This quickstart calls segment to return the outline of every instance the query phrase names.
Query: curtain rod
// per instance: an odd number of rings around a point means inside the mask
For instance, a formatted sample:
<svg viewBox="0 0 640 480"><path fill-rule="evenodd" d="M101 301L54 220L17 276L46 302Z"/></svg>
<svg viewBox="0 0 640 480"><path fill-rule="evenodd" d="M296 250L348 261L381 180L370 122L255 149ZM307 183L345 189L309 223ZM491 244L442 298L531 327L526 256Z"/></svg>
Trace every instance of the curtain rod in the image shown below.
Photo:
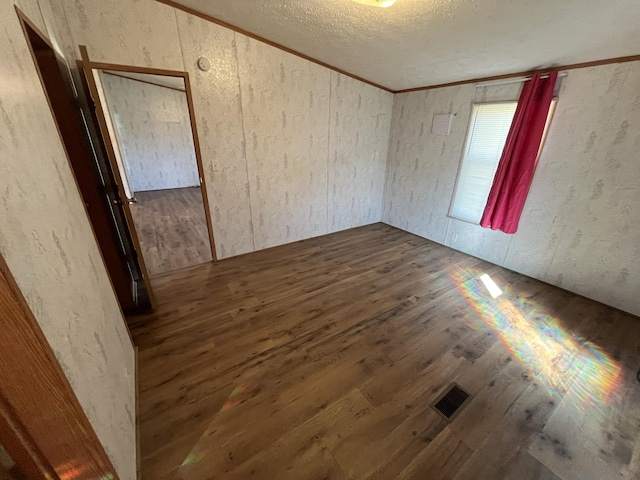
<svg viewBox="0 0 640 480"><path fill-rule="evenodd" d="M481 87L501 85L515 83L521 83L531 79L533 76L527 76L523 77L511 78L507 79L487 82L475 84L476 88ZM568 76L568 72L561 72L557 75L560 78ZM548 78L550 74L543 74L540 78Z"/></svg>

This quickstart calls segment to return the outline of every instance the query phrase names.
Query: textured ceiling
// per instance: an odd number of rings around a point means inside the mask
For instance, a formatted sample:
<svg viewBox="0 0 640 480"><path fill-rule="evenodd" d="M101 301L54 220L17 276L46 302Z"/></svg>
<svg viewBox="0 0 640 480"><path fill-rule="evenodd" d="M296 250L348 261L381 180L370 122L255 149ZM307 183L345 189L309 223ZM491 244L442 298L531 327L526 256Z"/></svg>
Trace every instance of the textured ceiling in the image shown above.
<svg viewBox="0 0 640 480"><path fill-rule="evenodd" d="M517 72L557 65L565 65L615 57L640 54L640 0L399 0L390 8L377 8L356 3L349 0L176 0L181 4L388 88L396 90Z"/></svg>

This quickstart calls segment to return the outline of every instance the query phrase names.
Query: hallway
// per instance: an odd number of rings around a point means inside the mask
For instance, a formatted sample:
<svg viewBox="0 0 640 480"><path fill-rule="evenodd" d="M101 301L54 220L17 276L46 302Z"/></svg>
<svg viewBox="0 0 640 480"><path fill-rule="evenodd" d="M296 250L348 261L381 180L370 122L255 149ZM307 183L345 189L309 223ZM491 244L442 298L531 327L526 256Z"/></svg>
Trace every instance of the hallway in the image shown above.
<svg viewBox="0 0 640 480"><path fill-rule="evenodd" d="M152 191L136 192L138 202L132 205L131 209L145 262L150 276L156 275L212 261L211 248L200 187L190 187Z"/></svg>

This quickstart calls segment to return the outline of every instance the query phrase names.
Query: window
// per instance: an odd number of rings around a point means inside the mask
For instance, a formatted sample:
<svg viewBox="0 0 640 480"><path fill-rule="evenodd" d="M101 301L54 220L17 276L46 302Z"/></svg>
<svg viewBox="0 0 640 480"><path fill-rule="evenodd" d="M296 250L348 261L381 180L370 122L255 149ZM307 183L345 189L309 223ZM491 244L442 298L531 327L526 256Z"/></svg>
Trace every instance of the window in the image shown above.
<svg viewBox="0 0 640 480"><path fill-rule="evenodd" d="M468 130L451 206L449 212L449 216L475 224L479 224L483 214L505 143L517 106L517 101L511 102L479 104L473 104Z"/></svg>

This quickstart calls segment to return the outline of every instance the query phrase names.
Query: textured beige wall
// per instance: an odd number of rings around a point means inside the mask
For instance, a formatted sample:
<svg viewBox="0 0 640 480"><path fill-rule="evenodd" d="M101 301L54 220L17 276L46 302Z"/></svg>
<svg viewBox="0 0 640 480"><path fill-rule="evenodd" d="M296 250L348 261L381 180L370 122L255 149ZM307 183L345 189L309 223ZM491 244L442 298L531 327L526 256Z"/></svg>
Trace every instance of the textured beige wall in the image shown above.
<svg viewBox="0 0 640 480"><path fill-rule="evenodd" d="M128 179L133 192L200 186L199 176L186 93L169 88L104 73L101 77L110 114L114 122L118 143L123 157Z"/></svg>
<svg viewBox="0 0 640 480"><path fill-rule="evenodd" d="M329 70L153 0L142 0L133 3L123 0L86 0L75 2L51 0L52 18L67 58L77 58L77 44L86 44L92 60L186 71L190 73L198 128L218 256L224 258L337 230L379 221L384 187L383 180L387 145L385 123L390 123L393 95L351 79L342 83ZM365 141L353 144L341 125L358 128L357 137L376 138L375 147ZM195 67L199 56L206 56L213 67L205 73ZM347 170L357 188L352 196L344 191ZM361 105L354 117L345 105Z"/></svg>
<svg viewBox="0 0 640 480"><path fill-rule="evenodd" d="M176 11L185 67L189 72L204 169L215 237L215 246L219 259L254 251L254 245L247 165L245 158L244 137L235 38L234 32L182 11ZM211 61L212 68L207 73L197 69L196 62L202 55Z"/></svg>
<svg viewBox="0 0 640 480"><path fill-rule="evenodd" d="M327 233L327 177L330 89L330 71L317 65L242 35L236 35L244 130L255 244L257 250Z"/></svg>
<svg viewBox="0 0 640 480"><path fill-rule="evenodd" d="M393 96L382 90L367 85L337 72L331 72L331 96L329 132L328 219L328 233L380 221L382 216L383 199L393 100Z"/></svg>
<svg viewBox="0 0 640 480"><path fill-rule="evenodd" d="M81 404L121 478L127 480L135 478L135 419L134 352L70 170L12 2L0 2L0 9L0 125L0 250L71 384ZM18 5L41 29L47 30L36 1L19 0Z"/></svg>
<svg viewBox="0 0 640 480"><path fill-rule="evenodd" d="M525 207L519 230L515 235L508 235L449 218L447 214L460 160L472 101L517 100L520 86L516 84L481 88L469 85L396 95L388 167L384 219L387 223L616 307L640 315L640 271L637 267L640 263L640 166L640 61L571 71L562 81L559 101L553 122ZM455 113L451 136L435 136L430 133L432 117L438 113Z"/></svg>

